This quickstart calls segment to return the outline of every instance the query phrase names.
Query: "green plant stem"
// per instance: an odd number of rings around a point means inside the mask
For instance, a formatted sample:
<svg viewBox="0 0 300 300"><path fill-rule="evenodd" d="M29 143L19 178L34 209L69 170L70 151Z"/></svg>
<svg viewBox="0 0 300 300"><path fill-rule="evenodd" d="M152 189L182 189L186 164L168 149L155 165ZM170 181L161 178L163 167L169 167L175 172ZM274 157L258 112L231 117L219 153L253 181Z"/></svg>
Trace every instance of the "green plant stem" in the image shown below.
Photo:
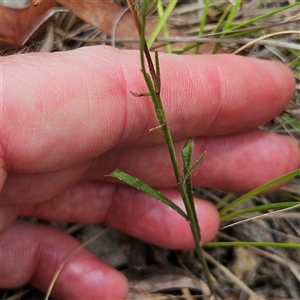
<svg viewBox="0 0 300 300"><path fill-rule="evenodd" d="M159 127L162 131L166 145L167 145L173 168L178 188L184 203L189 220L189 224L192 232L197 254L203 267L205 276L212 295L214 294L209 271L201 245L201 237L199 225L192 197L192 190L187 189L191 186L189 175L185 181L180 171L176 154L174 144L165 114L160 96L160 72L157 51L155 54L155 69L145 38L145 26L146 22L145 18L147 5L147 1L145 0L143 4L142 23L136 10L133 5L132 0L127 0L129 7L134 18L135 22L140 38L140 56L142 68L142 73L149 90L152 99L156 114L159 123ZM145 56L147 61L150 75L147 73L145 63Z"/></svg>

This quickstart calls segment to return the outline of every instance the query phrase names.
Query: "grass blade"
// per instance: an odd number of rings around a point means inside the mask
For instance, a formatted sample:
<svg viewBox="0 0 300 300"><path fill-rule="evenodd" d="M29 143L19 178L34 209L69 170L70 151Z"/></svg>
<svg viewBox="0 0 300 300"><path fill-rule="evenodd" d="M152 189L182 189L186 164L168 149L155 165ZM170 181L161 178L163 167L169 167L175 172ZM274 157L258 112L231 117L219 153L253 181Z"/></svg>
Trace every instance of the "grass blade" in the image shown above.
<svg viewBox="0 0 300 300"><path fill-rule="evenodd" d="M108 176L114 177L126 183L131 186L135 187L135 188L144 192L154 197L158 200L166 204L182 216L187 220L188 220L188 218L185 212L178 206L158 191L154 189L145 183L144 183L138 179L133 177L126 173L118 169L107 175Z"/></svg>
<svg viewBox="0 0 300 300"><path fill-rule="evenodd" d="M206 22L207 16L208 16L208 12L210 4L210 0L206 0L205 3L204 11L203 12L200 25L198 35L201 36L203 34Z"/></svg>
<svg viewBox="0 0 300 300"><path fill-rule="evenodd" d="M160 14L160 19L156 25L147 42L147 44L149 48L150 49L157 38L160 32L163 28L175 7L178 1L179 0L173 0L169 2L169 3L165 10L165 11L160 10L161 16Z"/></svg>
<svg viewBox="0 0 300 300"><path fill-rule="evenodd" d="M208 247L231 247L235 246L244 247L252 246L257 247L270 247L283 248L300 249L300 244L285 243L267 242L243 242L237 241L239 242L211 242L206 244L205 246Z"/></svg>
<svg viewBox="0 0 300 300"><path fill-rule="evenodd" d="M267 190L292 178L298 175L300 175L300 168L298 169L293 171L275 179L253 190L237 199L230 204L228 205L220 211L220 216L223 217L226 212L239 205L245 201L256 195L266 191Z"/></svg>
<svg viewBox="0 0 300 300"><path fill-rule="evenodd" d="M240 210L235 211L232 213L226 214L225 216L221 217L221 222L231 219L231 218L252 212L260 212L268 210L278 209L291 208L294 206L299 205L299 202L281 202L279 203L272 203L263 205L255 206Z"/></svg>
<svg viewBox="0 0 300 300"><path fill-rule="evenodd" d="M296 119L289 117L291 116L285 115L281 117L283 118L282 119L288 123L289 124L291 124L289 125L295 129L295 130L300 131L300 125L299 121L295 120Z"/></svg>
<svg viewBox="0 0 300 300"><path fill-rule="evenodd" d="M288 5L264 14L262 14L251 19L243 22L228 29L226 32L227 33L249 25L255 22L260 20L271 16L275 14L286 10L295 6L296 6L300 5L299 3L294 3L289 5Z"/></svg>

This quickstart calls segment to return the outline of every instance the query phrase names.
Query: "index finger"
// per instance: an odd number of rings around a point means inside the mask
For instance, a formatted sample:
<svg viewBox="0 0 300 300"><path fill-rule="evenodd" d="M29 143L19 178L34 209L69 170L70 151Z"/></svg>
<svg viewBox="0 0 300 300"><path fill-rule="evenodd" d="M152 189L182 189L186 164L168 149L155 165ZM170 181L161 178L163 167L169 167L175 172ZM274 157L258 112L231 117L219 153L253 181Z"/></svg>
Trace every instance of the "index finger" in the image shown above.
<svg viewBox="0 0 300 300"><path fill-rule="evenodd" d="M150 98L134 98L129 91L140 92L147 91L140 69L139 53L135 51L122 51L107 47L91 47L68 52L48 54L37 53L5 57L2 62L3 74L3 121L2 140L7 169L21 172L51 171L67 167L97 156L115 147L155 144L163 142L160 132L149 132L150 128L158 126ZM229 55L205 56L180 56L160 54L162 85L161 93L169 124L176 140L188 137L204 135L223 135L250 129L270 120L283 109L291 98L294 88L294 80L291 72L281 64Z"/></svg>

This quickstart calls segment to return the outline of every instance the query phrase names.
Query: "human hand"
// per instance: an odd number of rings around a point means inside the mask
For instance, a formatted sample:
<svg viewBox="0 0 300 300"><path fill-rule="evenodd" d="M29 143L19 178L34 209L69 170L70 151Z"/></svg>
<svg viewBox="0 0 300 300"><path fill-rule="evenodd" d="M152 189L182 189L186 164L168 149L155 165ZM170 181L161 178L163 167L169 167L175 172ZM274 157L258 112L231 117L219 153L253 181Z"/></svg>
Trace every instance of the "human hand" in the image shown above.
<svg viewBox="0 0 300 300"><path fill-rule="evenodd" d="M101 223L117 228L144 240L169 248L192 248L193 242L189 227L183 218L162 203L105 175L118 168L157 188L182 207L166 148L160 132L149 132L157 123L150 98L134 98L129 92L146 92L146 87L140 71L139 53L135 51L121 51L108 47L91 47L68 52L47 54L37 53L10 56L2 58L2 118L1 141L1 195L0 284L2 288L16 287L29 281L38 288L46 290L54 274L64 259L79 245L76 240L62 232L50 227L16 221L19 215L34 216L47 220L88 223ZM299 150L290 138L257 129L259 125L270 120L283 110L293 95L294 80L291 72L281 64L229 55L205 56L180 56L160 54L162 85L161 94L178 153L189 136L195 138L194 159L206 150L207 156L193 172L193 180L195 185L228 190L242 193L296 168L299 163ZM124 299L129 287L124 276L100 261L83 248L73 256L62 270L53 289L53 297L68 299ZM218 229L218 215L212 204L200 199L195 199L197 211L204 243L212 239Z"/></svg>

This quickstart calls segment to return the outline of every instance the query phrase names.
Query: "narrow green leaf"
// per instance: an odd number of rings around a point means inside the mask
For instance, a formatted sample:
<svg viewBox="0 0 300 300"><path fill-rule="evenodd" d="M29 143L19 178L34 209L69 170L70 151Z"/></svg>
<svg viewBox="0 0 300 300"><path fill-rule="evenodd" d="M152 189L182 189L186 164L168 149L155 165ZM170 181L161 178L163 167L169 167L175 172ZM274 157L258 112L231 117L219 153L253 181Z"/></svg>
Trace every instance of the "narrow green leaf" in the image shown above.
<svg viewBox="0 0 300 300"><path fill-rule="evenodd" d="M234 19L235 18L240 6L242 2L242 0L239 0L235 1L235 3L232 2L234 6L233 7L233 8L230 13L227 19L223 28L223 32L224 31L228 30Z"/></svg>
<svg viewBox="0 0 300 300"><path fill-rule="evenodd" d="M219 28L230 11L232 7L232 3L228 4L226 8L224 10L222 14L219 18L216 24L211 32L212 33L216 33Z"/></svg>
<svg viewBox="0 0 300 300"><path fill-rule="evenodd" d="M158 15L160 19L163 18L165 11L161 0L155 0L155 1L157 4L157 9ZM170 36L169 32L168 25L169 24L165 23L162 28L164 36L164 37L168 37ZM165 45L167 53L172 53L172 49L171 44L167 44L166 47Z"/></svg>
<svg viewBox="0 0 300 300"><path fill-rule="evenodd" d="M300 197L293 194L289 192L285 191L279 191L279 193L280 193L288 198L292 199L296 201L299 201L300 203Z"/></svg>
<svg viewBox="0 0 300 300"><path fill-rule="evenodd" d="M199 33L198 34L199 36L203 35L204 29L206 22L206 21L208 14L210 4L210 0L206 0L205 2L205 6L202 14L201 21L199 29Z"/></svg>
<svg viewBox="0 0 300 300"><path fill-rule="evenodd" d="M182 216L188 221L188 218L186 214L180 207L173 203L173 202L158 191L154 189L148 185L142 182L138 179L133 177L126 173L118 169L107 175L108 176L114 177L136 188L137 189L142 191L154 197L158 200L164 203L173 209Z"/></svg>
<svg viewBox="0 0 300 300"><path fill-rule="evenodd" d="M247 20L234 26L230 28L229 28L227 32L233 31L243 27L248 26L253 23L265 18L269 17L275 14L286 10L299 5L299 3L297 2L292 4L291 4L269 12L260 15L260 14L249 20Z"/></svg>
<svg viewBox="0 0 300 300"><path fill-rule="evenodd" d="M299 131L300 129L300 122L296 120L297 119L291 117L287 115L283 115L282 117L284 121L285 121L291 125L295 130Z"/></svg>
<svg viewBox="0 0 300 300"><path fill-rule="evenodd" d="M245 201L256 195L261 193L271 188L288 180L298 175L300 175L300 168L298 169L293 171L275 179L266 183L244 195L240 197L224 208L220 211L220 216L223 217L226 212L239 205Z"/></svg>
<svg viewBox="0 0 300 300"><path fill-rule="evenodd" d="M194 211L192 184L190 174L191 161L192 153L194 147L194 143L192 139L190 138L185 145L182 150L182 154L183 166L184 176L182 179L182 185L185 186L191 207Z"/></svg>
<svg viewBox="0 0 300 300"><path fill-rule="evenodd" d="M189 172L191 164L191 160L192 152L194 147L194 143L192 139L190 138L186 143L184 147L183 146L181 153L182 151L182 157L184 170L184 174L190 173Z"/></svg>
<svg viewBox="0 0 300 300"><path fill-rule="evenodd" d="M181 183L182 187L186 192L187 197L187 201L185 201L185 205L187 210L187 213L189 218L196 243L199 243L201 240L201 234L200 230L197 216L194 203L193 190L193 188L190 173L192 153L194 147L194 143L192 139L190 138L186 143L182 150L182 155L184 176Z"/></svg>
<svg viewBox="0 0 300 300"><path fill-rule="evenodd" d="M234 195L235 197L235 194L233 193L227 193L215 206L217 210L221 210L221 208L226 206L229 202Z"/></svg>
<svg viewBox="0 0 300 300"><path fill-rule="evenodd" d="M163 13L164 14L160 16L160 20L158 21L149 38L147 44L148 44L148 48L150 49L157 38L161 30L166 23L170 15L174 9L178 1L179 0L172 0L174 1L170 1Z"/></svg>
<svg viewBox="0 0 300 300"><path fill-rule="evenodd" d="M281 202L279 203L274 203L262 205L254 206L244 209L235 211L232 213L226 214L225 216L221 217L221 222L228 220L234 217L246 214L252 212L260 212L268 210L272 210L276 209L279 210L295 206L299 205L299 202Z"/></svg>
<svg viewBox="0 0 300 300"><path fill-rule="evenodd" d="M190 176L192 172L204 158L206 154L206 152L205 152L202 154L201 155L190 168L189 172L184 177L184 181L186 176Z"/></svg>
<svg viewBox="0 0 300 300"><path fill-rule="evenodd" d="M234 19L235 18L239 8L242 2L242 0L237 0L234 4L233 8L232 8L230 13L223 27L223 31L222 29L223 32L229 31L228 30ZM214 46L213 54L219 53L218 52L221 45L220 43L217 43L215 47ZM227 36L224 34L220 36L223 37ZM232 1L229 2L233 3Z"/></svg>
<svg viewBox="0 0 300 300"><path fill-rule="evenodd" d="M193 165L191 165L191 161L192 153L194 147L194 143L192 139L189 139L185 145L182 150L182 156L184 167L184 176L182 181L185 182L187 179L191 174L191 173L203 159L205 157L206 153L205 151L198 159L197 159Z"/></svg>
<svg viewBox="0 0 300 300"><path fill-rule="evenodd" d="M245 247L253 246L254 247L270 247L283 248L300 249L300 244L285 243L265 242L242 242L236 241L238 242L211 242L206 244L205 246L208 247L230 247L234 246Z"/></svg>

